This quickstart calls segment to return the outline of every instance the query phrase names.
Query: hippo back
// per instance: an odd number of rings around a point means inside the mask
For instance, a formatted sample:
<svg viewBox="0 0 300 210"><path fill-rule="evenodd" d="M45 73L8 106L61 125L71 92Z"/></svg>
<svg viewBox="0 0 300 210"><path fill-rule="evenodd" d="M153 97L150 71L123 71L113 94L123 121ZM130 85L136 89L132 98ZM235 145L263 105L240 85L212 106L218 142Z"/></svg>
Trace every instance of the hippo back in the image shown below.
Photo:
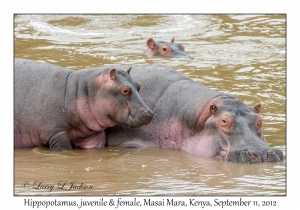
<svg viewBox="0 0 300 210"><path fill-rule="evenodd" d="M131 75L134 80L140 83L141 87L140 92L141 97L145 99L145 103L149 106L150 109L153 109L157 101L163 94L166 89L172 84L179 81L184 80L189 80L189 78L168 67L157 65L152 65L150 66L138 66L133 68L131 72ZM168 75L167 77L164 75Z"/></svg>

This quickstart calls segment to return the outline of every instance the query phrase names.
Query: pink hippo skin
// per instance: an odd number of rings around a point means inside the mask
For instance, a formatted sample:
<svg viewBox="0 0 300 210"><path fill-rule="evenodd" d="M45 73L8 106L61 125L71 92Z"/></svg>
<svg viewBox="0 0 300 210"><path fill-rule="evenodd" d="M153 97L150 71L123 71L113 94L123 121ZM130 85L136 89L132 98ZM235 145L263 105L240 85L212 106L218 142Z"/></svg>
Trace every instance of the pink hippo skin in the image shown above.
<svg viewBox="0 0 300 210"><path fill-rule="evenodd" d="M14 74L14 143L15 147L30 147L46 145L50 147L50 149L59 151L72 149L72 147L87 148L97 148L105 146L106 141L105 128L112 127L121 124L132 127L138 127L147 124L152 120L153 112L145 105L138 92L140 88L139 84L132 80L129 74L130 68L127 72L120 69L113 69L105 67L87 70L75 71L46 63L20 59L15 59Z"/></svg>
<svg viewBox="0 0 300 210"><path fill-rule="evenodd" d="M276 148L270 148L267 143L262 132L262 118L259 114L261 110L261 104L256 104L253 109L233 96L212 90L192 80L178 72L168 67L157 65L150 66L137 66L132 68L131 74L132 78L141 84L140 95L147 105L153 110L154 114L153 120L149 124L139 128L133 129L122 126L117 126L107 130L107 144L124 147L156 147L182 150L192 154L204 157L216 157L230 162L241 163L275 162L284 160L282 151Z"/></svg>
<svg viewBox="0 0 300 210"><path fill-rule="evenodd" d="M146 43L148 47L148 49L146 49L145 54L146 55L150 57L155 56L159 56L175 58L188 58L193 59L193 57L185 53L185 47L180 43L174 43L174 38L170 41L172 42L159 41L155 42L154 39L150 38L149 38Z"/></svg>

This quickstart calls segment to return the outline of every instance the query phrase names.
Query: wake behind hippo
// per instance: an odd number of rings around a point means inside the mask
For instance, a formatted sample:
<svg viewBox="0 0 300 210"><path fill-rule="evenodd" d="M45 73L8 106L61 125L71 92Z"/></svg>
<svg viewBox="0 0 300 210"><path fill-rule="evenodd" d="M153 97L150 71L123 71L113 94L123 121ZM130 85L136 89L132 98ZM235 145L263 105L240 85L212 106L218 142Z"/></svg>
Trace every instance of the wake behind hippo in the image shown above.
<svg viewBox="0 0 300 210"><path fill-rule="evenodd" d="M120 123L132 127L138 127L149 123L152 119L153 113L143 101L138 93L140 85L129 76L130 68L127 72L121 69L113 69L105 67L88 70L74 71L57 66L45 63L22 59L15 59L14 86L14 143L15 147L31 147L45 145L49 146L53 150L69 150L73 147L86 148L96 148L103 147L106 142L106 137L104 131L107 127L113 127Z"/></svg>
<svg viewBox="0 0 300 210"><path fill-rule="evenodd" d="M140 94L145 103L154 111L154 117L150 124L134 129L118 126L107 130L107 144L110 145L125 147L156 147L182 150L192 154L204 157L217 157L230 162L241 163L276 162L284 160L282 151L276 148L270 148L265 139L262 130L262 118L259 113L261 112L261 104L257 104L252 108L236 98L230 95L212 90L192 80L178 72L168 67L156 65L146 66L134 66L131 73L132 78L141 84Z"/></svg>

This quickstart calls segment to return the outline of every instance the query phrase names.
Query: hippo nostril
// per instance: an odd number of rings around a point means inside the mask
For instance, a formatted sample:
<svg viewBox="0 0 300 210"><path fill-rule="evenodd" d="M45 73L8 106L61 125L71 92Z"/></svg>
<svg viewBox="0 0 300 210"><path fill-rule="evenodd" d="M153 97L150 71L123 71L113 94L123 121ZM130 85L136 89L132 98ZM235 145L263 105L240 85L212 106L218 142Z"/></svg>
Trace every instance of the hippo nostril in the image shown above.
<svg viewBox="0 0 300 210"><path fill-rule="evenodd" d="M153 111L150 109L146 110L143 110L140 117L145 118L152 119L154 115Z"/></svg>
<svg viewBox="0 0 300 210"><path fill-rule="evenodd" d="M262 153L262 157L264 162L278 162L283 160L283 158L280 153L277 153L276 150L275 150L271 148L269 148L265 149Z"/></svg>
<svg viewBox="0 0 300 210"><path fill-rule="evenodd" d="M145 110L142 112L142 116L141 114L140 118L144 123L142 124L146 125L150 123L152 121L153 117L154 114L153 114L152 110Z"/></svg>
<svg viewBox="0 0 300 210"><path fill-rule="evenodd" d="M164 48L163 47L163 51L166 51L168 49Z"/></svg>
<svg viewBox="0 0 300 210"><path fill-rule="evenodd" d="M284 160L283 153L280 149L274 148L273 149L276 154L277 154L281 161Z"/></svg>
<svg viewBox="0 0 300 210"><path fill-rule="evenodd" d="M152 110L148 110L147 109L146 114L152 117L154 114Z"/></svg>

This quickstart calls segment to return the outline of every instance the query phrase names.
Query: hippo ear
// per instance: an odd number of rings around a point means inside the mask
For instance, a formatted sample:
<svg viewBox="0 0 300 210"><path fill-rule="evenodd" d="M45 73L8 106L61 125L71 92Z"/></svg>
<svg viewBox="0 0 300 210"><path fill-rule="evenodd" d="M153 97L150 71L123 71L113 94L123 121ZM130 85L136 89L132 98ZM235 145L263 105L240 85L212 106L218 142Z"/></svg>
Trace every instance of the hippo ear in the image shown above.
<svg viewBox="0 0 300 210"><path fill-rule="evenodd" d="M255 105L254 108L254 112L258 114L261 112L262 107L263 106L259 103Z"/></svg>
<svg viewBox="0 0 300 210"><path fill-rule="evenodd" d="M172 42L174 43L174 38L176 37L173 37L171 41Z"/></svg>
<svg viewBox="0 0 300 210"><path fill-rule="evenodd" d="M215 114L217 111L217 106L215 104L211 104L210 106L210 110L208 111L212 114Z"/></svg>
<svg viewBox="0 0 300 210"><path fill-rule="evenodd" d="M147 45L150 49L154 49L156 44L155 45L155 41L151 38L150 37L147 41Z"/></svg>
<svg viewBox="0 0 300 210"><path fill-rule="evenodd" d="M112 69L111 71L110 69L110 77L112 80L116 80L116 69Z"/></svg>
<svg viewBox="0 0 300 210"><path fill-rule="evenodd" d="M132 67L130 67L127 71L127 72L129 75Z"/></svg>

